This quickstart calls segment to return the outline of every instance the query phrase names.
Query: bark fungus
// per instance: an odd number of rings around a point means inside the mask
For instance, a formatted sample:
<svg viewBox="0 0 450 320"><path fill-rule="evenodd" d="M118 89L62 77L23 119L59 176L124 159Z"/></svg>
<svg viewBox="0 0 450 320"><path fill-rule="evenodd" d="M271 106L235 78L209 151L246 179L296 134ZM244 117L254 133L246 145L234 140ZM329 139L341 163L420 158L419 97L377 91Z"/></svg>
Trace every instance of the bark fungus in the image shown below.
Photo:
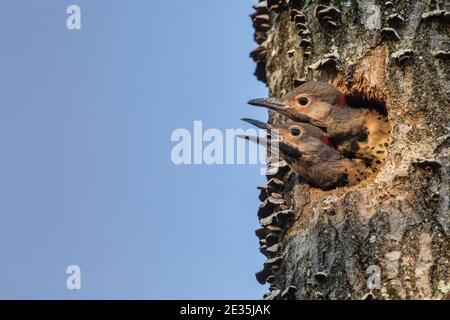
<svg viewBox="0 0 450 320"><path fill-rule="evenodd" d="M283 162L270 165L267 185L261 187L259 216L262 227L255 232L260 241L260 251L269 258L255 277L261 284L270 283L265 299L450 299L450 187L449 182L450 92L449 39L450 9L443 1L378 1L274 0L260 2L254 6L255 41L262 47L251 54L257 63L256 76L267 84L270 96L279 97L308 80L328 81L341 90L355 107L374 108L388 117L390 127L388 152L385 162L378 172L358 185L325 191L311 187ZM283 116L269 112L269 122L276 123L287 121Z"/></svg>

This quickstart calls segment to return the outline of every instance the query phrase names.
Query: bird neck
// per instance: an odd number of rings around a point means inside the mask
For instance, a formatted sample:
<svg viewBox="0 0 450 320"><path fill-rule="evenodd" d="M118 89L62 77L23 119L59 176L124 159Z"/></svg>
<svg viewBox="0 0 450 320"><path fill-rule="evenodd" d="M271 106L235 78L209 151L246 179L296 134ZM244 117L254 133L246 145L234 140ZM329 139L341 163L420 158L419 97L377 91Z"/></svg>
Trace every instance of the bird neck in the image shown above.
<svg viewBox="0 0 450 320"><path fill-rule="evenodd" d="M354 108L346 106L347 107L337 107L333 109L329 116L330 124L327 128L327 132L329 136L333 137L340 136L353 136L358 134L362 130L364 126L365 120L369 112L369 110L361 108Z"/></svg>

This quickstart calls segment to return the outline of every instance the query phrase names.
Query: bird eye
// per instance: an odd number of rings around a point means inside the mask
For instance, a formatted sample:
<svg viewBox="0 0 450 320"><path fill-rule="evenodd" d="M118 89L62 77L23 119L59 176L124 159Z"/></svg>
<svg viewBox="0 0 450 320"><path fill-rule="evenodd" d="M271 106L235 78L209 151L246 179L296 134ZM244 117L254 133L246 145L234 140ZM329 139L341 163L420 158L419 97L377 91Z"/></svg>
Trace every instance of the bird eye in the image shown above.
<svg viewBox="0 0 450 320"><path fill-rule="evenodd" d="M302 97L298 99L298 103L303 106L306 106L309 102L308 98L304 97Z"/></svg>
<svg viewBox="0 0 450 320"><path fill-rule="evenodd" d="M301 134L301 130L297 128L292 128L291 130L291 134L294 136L300 136Z"/></svg>

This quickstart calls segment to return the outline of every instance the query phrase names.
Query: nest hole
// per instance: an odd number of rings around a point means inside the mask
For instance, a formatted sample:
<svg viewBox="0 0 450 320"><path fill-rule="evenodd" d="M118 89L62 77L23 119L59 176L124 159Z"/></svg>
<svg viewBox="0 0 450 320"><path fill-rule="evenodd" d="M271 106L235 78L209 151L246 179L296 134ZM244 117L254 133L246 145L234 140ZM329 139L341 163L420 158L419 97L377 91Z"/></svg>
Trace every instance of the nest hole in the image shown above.
<svg viewBox="0 0 450 320"><path fill-rule="evenodd" d="M367 99L363 94L353 94L355 95L350 95L346 96L346 98L348 105L354 108L364 108L376 111L377 112L386 117L388 116L388 111L385 104L383 102L376 100Z"/></svg>
<svg viewBox="0 0 450 320"><path fill-rule="evenodd" d="M342 154L345 157L355 161L364 163L365 167L361 171L357 170L358 173L351 183L346 183L343 185L352 189L367 185L374 181L376 177L382 169L387 159L389 152L389 139L391 128L388 118L388 108L384 100L385 99L369 98L367 94L360 92L345 95L345 97L348 105L353 108L360 109L367 109L375 112L371 114L372 121L367 125L364 131L350 139L348 137L341 139L338 137L335 144L337 148ZM328 189L320 188L322 192L333 191L337 187L332 187ZM362 174L358 177L359 172Z"/></svg>

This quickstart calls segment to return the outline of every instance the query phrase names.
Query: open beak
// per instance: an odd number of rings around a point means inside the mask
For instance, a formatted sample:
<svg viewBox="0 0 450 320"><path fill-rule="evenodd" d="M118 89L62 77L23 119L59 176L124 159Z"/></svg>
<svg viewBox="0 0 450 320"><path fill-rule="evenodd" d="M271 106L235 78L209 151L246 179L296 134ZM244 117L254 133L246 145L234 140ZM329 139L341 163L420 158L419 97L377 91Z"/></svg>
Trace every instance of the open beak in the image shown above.
<svg viewBox="0 0 450 320"><path fill-rule="evenodd" d="M279 152L280 151L287 156L291 158L300 158L302 154L295 148L277 138ZM279 137L276 128L269 124L264 122L252 119L246 118L241 119L241 120L251 124L261 129L266 130L269 132L274 133L275 137ZM237 137L251 141L255 143L261 144L267 146L270 144L270 139L269 141L265 138L258 137L246 135L237 135Z"/></svg>
<svg viewBox="0 0 450 320"><path fill-rule="evenodd" d="M270 147L271 151L276 153L278 154L281 150L281 153L290 158L297 159L301 157L302 153L295 148L286 143L283 142L279 140L277 140L278 148L278 150L275 149L266 138L248 135L236 135L236 137L250 141L257 144L260 144L266 147Z"/></svg>
<svg viewBox="0 0 450 320"><path fill-rule="evenodd" d="M250 141L254 143L259 144L266 146L268 145L267 139L262 137L253 136L249 135L236 135L236 137Z"/></svg>
<svg viewBox="0 0 450 320"><path fill-rule="evenodd" d="M265 99L263 98L259 98L257 99L253 99L248 101L247 103L254 106L264 107L274 111L283 113L283 111L286 112L290 107L290 106L283 104L279 99L275 98L269 98Z"/></svg>
<svg viewBox="0 0 450 320"><path fill-rule="evenodd" d="M271 130L272 128L272 126L267 123L260 121L248 118L242 118L241 120L248 123L253 125L257 127L258 128L265 130Z"/></svg>

